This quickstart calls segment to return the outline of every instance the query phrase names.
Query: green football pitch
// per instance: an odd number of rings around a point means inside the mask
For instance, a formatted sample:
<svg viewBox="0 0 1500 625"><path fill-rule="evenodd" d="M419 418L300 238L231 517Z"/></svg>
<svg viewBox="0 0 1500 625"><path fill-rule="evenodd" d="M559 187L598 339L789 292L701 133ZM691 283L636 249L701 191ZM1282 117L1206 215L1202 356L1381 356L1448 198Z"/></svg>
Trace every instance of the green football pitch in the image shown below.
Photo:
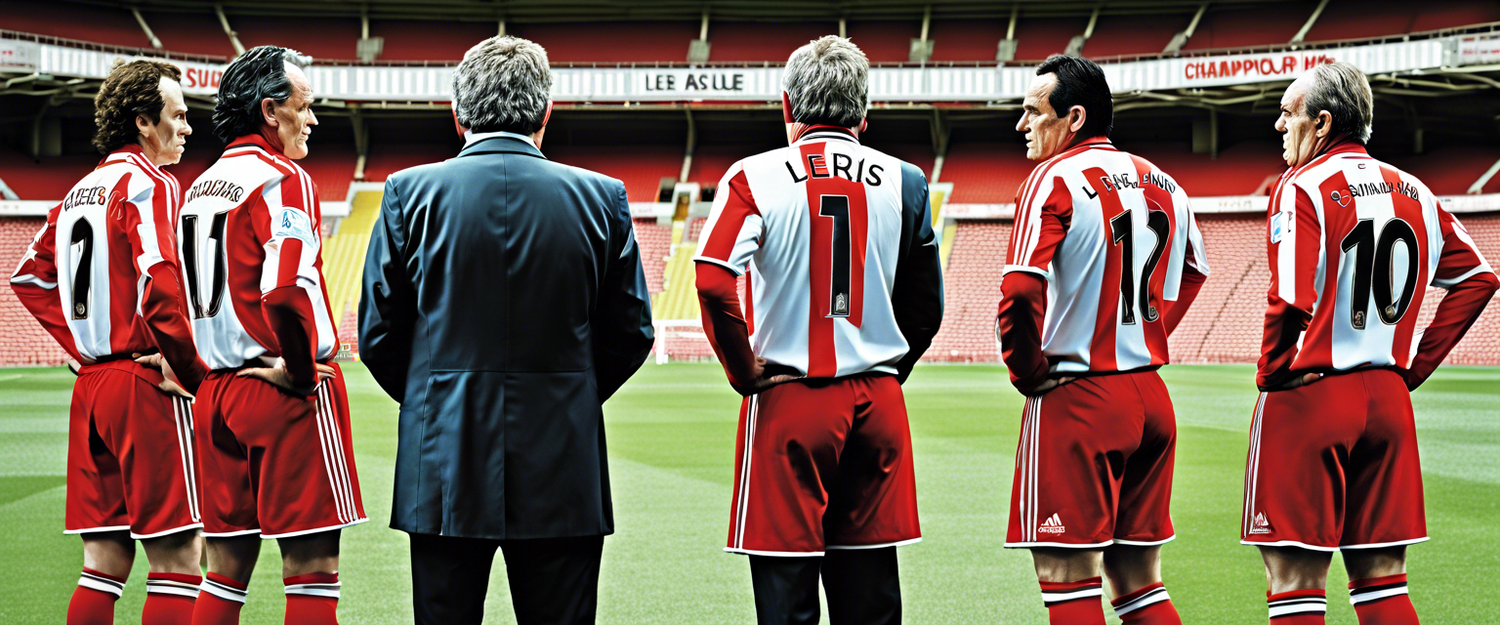
<svg viewBox="0 0 1500 625"><path fill-rule="evenodd" d="M605 544L598 617L602 623L753 623L753 608L746 560L722 552L727 529L738 402L715 364L647 365L605 408L617 531ZM919 367L906 386L914 440L923 541L899 551L907 623L1045 623L1045 615L1027 553L1002 549L1021 402L997 366L932 366ZM1490 592L1500 561L1500 368L1445 368L1415 395L1431 541L1410 549L1411 598L1427 623L1491 622L1500 607L1500 595ZM1178 539L1164 548L1164 578L1186 623L1265 623L1265 582L1256 550L1238 544L1246 434L1256 395L1249 366L1176 366L1162 371L1176 403L1180 431L1173 509ZM79 541L62 533L67 412L73 377L64 369L0 369L0 588L0 623L61 623L82 562ZM395 623L411 621L407 537L388 527L396 433L396 410L360 365L348 366L356 456L369 523L343 532L341 620L347 623ZM243 613L245 623L280 623L284 604L277 547L268 540ZM117 610L117 623L137 622L145 593L145 559L142 553ZM1329 581L1329 623L1354 624L1341 565L1336 560ZM502 563L498 557L486 610L492 622L513 623Z"/></svg>

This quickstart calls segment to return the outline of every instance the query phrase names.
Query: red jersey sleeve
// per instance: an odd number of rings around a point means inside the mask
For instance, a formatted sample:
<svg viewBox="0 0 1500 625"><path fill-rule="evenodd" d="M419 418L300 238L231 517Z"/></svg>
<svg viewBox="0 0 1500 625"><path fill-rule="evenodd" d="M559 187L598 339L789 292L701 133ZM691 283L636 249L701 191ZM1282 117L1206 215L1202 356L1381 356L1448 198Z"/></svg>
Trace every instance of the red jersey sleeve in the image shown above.
<svg viewBox="0 0 1500 625"><path fill-rule="evenodd" d="M1323 227L1320 217L1311 197L1303 189L1285 181L1277 196L1278 202L1269 209L1267 248L1271 277L1265 316L1262 355L1258 363L1257 384L1263 389L1284 383L1298 352L1298 342L1312 315L1317 298L1314 279L1326 262L1322 254Z"/></svg>
<svg viewBox="0 0 1500 625"><path fill-rule="evenodd" d="M1500 286L1500 282L1462 225L1449 213L1439 206L1437 213L1443 246L1432 284L1449 290L1441 302L1431 323L1423 332L1416 352L1406 374L1408 389L1414 389L1421 385L1441 363L1477 319Z"/></svg>
<svg viewBox="0 0 1500 625"><path fill-rule="evenodd" d="M1050 279L1049 266L1071 223L1072 197L1059 176L1044 180L1033 192L1022 196L1018 204L1001 285L1002 296L997 313L996 333L1003 361L1009 371L1012 383L1020 392L1027 393L1045 380L1050 367L1042 349L1042 329L1046 306L1046 280ZM1020 273L1031 275L1010 275Z"/></svg>
<svg viewBox="0 0 1500 625"><path fill-rule="evenodd" d="M751 192L742 163L736 163L726 173L720 183L710 215L699 238L699 245L694 261L709 262L723 266L738 276L743 274L748 263L760 246L764 223Z"/></svg>
<svg viewBox="0 0 1500 625"><path fill-rule="evenodd" d="M66 321L58 289L58 267L56 263L56 224L61 208L60 204L50 210L43 226L34 238L10 280L11 287L22 305L39 321L42 326L68 353L74 360L81 360Z"/></svg>
<svg viewBox="0 0 1500 625"><path fill-rule="evenodd" d="M1036 274L1046 278L1050 276L1049 267L1054 254L1064 238L1071 223L1072 201L1071 194L1059 176L1045 179L1033 192L1023 194L1016 205L1016 213L1003 272L1024 271Z"/></svg>
<svg viewBox="0 0 1500 625"><path fill-rule="evenodd" d="M262 269L262 307L266 322L277 340L279 352L295 387L312 387L316 382L315 362L316 332L312 292L322 288L318 264L321 243L316 216L320 214L315 190L309 177L300 168L295 170L276 184L267 186L266 197L274 197L272 190L278 191L280 202L267 202L267 215L270 221L268 240L264 243L265 259Z"/></svg>
<svg viewBox="0 0 1500 625"><path fill-rule="evenodd" d="M130 243L138 282L143 285L139 292L138 308L156 345L181 384L189 393L195 393L208 370L196 350L179 275L174 226L177 200L170 196L171 190L153 185L124 204L126 236Z"/></svg>

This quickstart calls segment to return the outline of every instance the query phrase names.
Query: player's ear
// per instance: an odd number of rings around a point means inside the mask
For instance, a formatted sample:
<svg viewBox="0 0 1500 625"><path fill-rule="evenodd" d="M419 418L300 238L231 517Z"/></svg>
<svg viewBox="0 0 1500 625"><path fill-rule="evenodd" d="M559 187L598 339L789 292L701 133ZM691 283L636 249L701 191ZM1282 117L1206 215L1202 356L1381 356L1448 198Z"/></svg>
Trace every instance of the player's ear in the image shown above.
<svg viewBox="0 0 1500 625"><path fill-rule="evenodd" d="M553 102L549 100L546 106L546 110L544 114L544 118L541 125L544 128L550 120L550 116L553 110Z"/></svg>
<svg viewBox="0 0 1500 625"><path fill-rule="evenodd" d="M862 118L858 126L856 133L856 135L861 135L865 132L868 127L868 118Z"/></svg>
<svg viewBox="0 0 1500 625"><path fill-rule="evenodd" d="M1316 118L1315 127L1316 136L1322 137L1327 136L1331 133L1332 126L1331 121L1331 114L1325 110L1319 112Z"/></svg>
<svg viewBox="0 0 1500 625"><path fill-rule="evenodd" d="M279 122L276 118L275 113L276 102L271 98L264 98L260 104L260 110L262 117L262 123L275 128L279 126Z"/></svg>
<svg viewBox="0 0 1500 625"><path fill-rule="evenodd" d="M1080 105L1075 105L1069 109L1068 116L1068 126L1070 130L1075 133L1080 131L1086 120L1087 113L1085 108Z"/></svg>
<svg viewBox="0 0 1500 625"><path fill-rule="evenodd" d="M784 121L786 124L790 124L794 122L792 107L789 99L789 95L785 92L781 93L782 99L782 106Z"/></svg>

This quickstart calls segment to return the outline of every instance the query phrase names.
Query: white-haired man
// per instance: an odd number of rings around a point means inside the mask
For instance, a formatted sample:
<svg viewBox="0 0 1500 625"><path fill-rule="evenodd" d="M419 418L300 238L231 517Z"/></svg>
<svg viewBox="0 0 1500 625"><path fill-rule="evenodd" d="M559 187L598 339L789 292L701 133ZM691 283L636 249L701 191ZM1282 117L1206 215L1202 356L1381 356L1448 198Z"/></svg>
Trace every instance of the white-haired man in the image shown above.
<svg viewBox="0 0 1500 625"><path fill-rule="evenodd" d="M1500 283L1462 226L1417 178L1372 158L1365 149L1373 121L1373 95L1364 74L1350 63L1321 64L1294 82L1282 97L1276 129L1284 135L1284 158L1289 167L1271 195L1267 233L1271 282L1257 382L1262 392L1252 420L1241 541L1261 548L1267 574L1269 619L1277 625L1323 624L1326 579L1332 553L1341 550L1350 579L1350 598L1362 625L1418 622L1406 589L1405 546L1427 540L1420 470L1410 395L1437 367L1475 321ZM1414 347L1418 317L1429 285L1447 289L1434 318Z"/></svg>
<svg viewBox="0 0 1500 625"><path fill-rule="evenodd" d="M868 103L868 61L849 40L828 35L793 52L785 71L783 104L789 147L741 159L724 174L697 252L697 282L705 329L733 387L744 396L739 425L736 480L727 551L749 555L758 617L761 623L814 623L819 620L818 580L821 574L833 623L899 623L901 606L895 547L920 540L909 429L901 385L936 333L942 317L942 281L925 177L918 168L860 144ZM736 291L736 278L748 269L749 301L743 314Z"/></svg>
<svg viewBox="0 0 1500 625"><path fill-rule="evenodd" d="M480 623L495 549L503 552L518 623L593 623L604 536L614 531L601 405L642 365L654 341L650 305L623 182L545 159L540 149L550 109L551 76L544 48L524 39L497 36L470 48L454 74L454 114L466 144L455 159L400 171L387 179L380 217L367 252L360 315L361 357L384 390L401 404L392 527L410 533L415 620L422 623Z"/></svg>

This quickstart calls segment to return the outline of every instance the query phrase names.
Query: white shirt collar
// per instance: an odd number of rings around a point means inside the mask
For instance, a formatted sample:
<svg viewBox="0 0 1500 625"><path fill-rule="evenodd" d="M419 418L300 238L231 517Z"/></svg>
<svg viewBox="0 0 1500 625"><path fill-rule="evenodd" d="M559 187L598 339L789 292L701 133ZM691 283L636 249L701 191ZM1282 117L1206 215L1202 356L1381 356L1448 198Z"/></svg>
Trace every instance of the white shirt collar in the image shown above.
<svg viewBox="0 0 1500 625"><path fill-rule="evenodd" d="M523 141L535 148L538 148L531 136L504 131L500 131L481 133L475 133L470 130L466 130L464 135L465 139L465 148L477 141L492 137L508 137L518 139Z"/></svg>

